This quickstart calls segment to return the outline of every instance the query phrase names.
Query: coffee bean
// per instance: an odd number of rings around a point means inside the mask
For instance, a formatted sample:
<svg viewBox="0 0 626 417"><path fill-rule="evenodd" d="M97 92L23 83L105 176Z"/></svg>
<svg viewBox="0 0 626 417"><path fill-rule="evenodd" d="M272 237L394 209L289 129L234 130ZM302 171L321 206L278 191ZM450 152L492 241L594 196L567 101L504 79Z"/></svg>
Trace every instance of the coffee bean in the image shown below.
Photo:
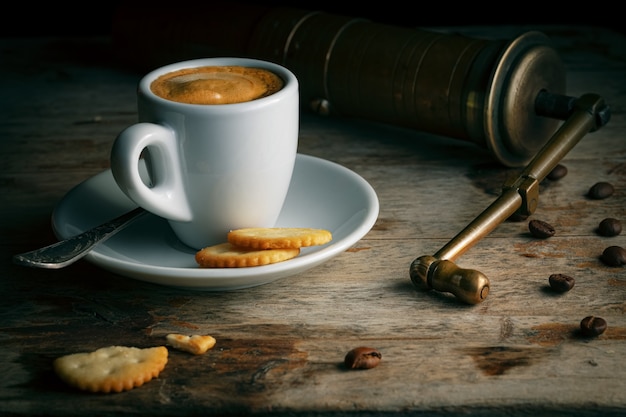
<svg viewBox="0 0 626 417"><path fill-rule="evenodd" d="M622 226L620 220L613 218L604 218L599 224L598 229L598 233L603 236L610 237L616 236L620 234L622 230Z"/></svg>
<svg viewBox="0 0 626 417"><path fill-rule="evenodd" d="M549 276L549 283L551 288L556 291L562 293L566 292L570 290L574 287L575 283L575 279L570 276L562 274L553 274Z"/></svg>
<svg viewBox="0 0 626 417"><path fill-rule="evenodd" d="M528 226L530 233L534 236L538 238L548 238L554 236L555 230L553 226L548 223L544 221L534 219L529 222Z"/></svg>
<svg viewBox="0 0 626 417"><path fill-rule="evenodd" d="M349 369L370 369L376 367L380 362L382 358L382 354L376 349L367 347L357 347L348 352L344 360L345 366Z"/></svg>
<svg viewBox="0 0 626 417"><path fill-rule="evenodd" d="M626 265L626 249L619 246L608 246L603 252L600 258L606 265L611 266L619 266Z"/></svg>
<svg viewBox="0 0 626 417"><path fill-rule="evenodd" d="M614 193L614 189L613 185L608 182L598 182L589 189L588 193L588 197L592 199L604 199L610 197Z"/></svg>
<svg viewBox="0 0 626 417"><path fill-rule="evenodd" d="M552 170L546 177L550 180L555 181L560 179L567 175L568 171L567 167L563 166L565 165L557 164Z"/></svg>
<svg viewBox="0 0 626 417"><path fill-rule="evenodd" d="M593 337L598 336L605 332L608 326L606 320L600 317L588 316L583 319L580 323L580 330L582 335L588 337Z"/></svg>

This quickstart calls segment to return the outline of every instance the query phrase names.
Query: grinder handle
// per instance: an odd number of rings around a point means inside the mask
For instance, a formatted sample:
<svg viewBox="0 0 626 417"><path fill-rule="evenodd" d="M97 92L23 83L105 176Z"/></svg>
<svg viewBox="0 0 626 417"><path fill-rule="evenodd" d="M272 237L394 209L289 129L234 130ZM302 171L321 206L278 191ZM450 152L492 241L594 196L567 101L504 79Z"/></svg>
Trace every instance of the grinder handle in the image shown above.
<svg viewBox="0 0 626 417"><path fill-rule="evenodd" d="M598 129L607 123L610 118L610 111L602 98L594 94L585 94L575 101L570 116L515 180L506 183L500 196L494 202L433 256L423 256L414 260L410 268L410 277L415 286L422 289L433 289L454 294L461 301L471 304L483 302L489 292L489 279L477 270L459 268L452 261L495 228L517 210L531 215L538 203L538 184L580 140L587 133Z"/></svg>

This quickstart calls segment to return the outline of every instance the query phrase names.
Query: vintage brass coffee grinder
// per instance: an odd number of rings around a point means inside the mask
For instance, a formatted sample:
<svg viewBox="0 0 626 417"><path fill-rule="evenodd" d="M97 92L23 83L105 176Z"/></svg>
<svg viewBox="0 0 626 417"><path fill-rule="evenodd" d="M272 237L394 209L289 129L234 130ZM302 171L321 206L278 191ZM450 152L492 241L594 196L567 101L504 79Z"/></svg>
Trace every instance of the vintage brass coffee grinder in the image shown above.
<svg viewBox="0 0 626 417"><path fill-rule="evenodd" d="M160 58L167 60L231 53L272 61L284 65L296 74L300 83L302 102L310 104L318 113L361 118L393 124L472 142L487 149L504 166L525 167L519 176L506 182L499 197L451 241L431 256L419 256L409 267L410 278L417 287L453 293L461 301L472 304L483 302L489 293L489 279L478 271L459 268L452 262L514 213L532 214L538 203L540 182L587 133L598 129L608 122L611 113L602 98L591 93L577 98L565 96L566 78L564 65L546 36L538 32L524 33L512 40L489 40L447 33L384 25L365 20L319 12L287 8L237 9L237 21L203 24L200 32L178 27L168 32L158 46L161 52L169 50L172 54ZM140 55L146 44L140 41L134 55L147 63L149 57ZM161 27L142 29L152 40ZM126 16L134 33L137 25L131 14ZM125 22L123 17L119 23L123 43ZM187 28L196 26L185 18Z"/></svg>

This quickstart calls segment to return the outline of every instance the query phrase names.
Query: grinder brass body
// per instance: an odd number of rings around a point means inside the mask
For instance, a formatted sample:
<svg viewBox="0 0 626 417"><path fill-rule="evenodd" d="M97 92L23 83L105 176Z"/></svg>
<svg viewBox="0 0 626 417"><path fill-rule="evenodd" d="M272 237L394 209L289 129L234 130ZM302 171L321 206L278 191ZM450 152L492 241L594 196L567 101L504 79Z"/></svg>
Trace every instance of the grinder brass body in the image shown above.
<svg viewBox="0 0 626 417"><path fill-rule="evenodd" d="M516 167L526 165L557 128L558 120L537 116L534 110L535 99L541 90L562 95L565 91L565 69L560 57L549 45L548 38L539 32L527 32L511 41L478 39L459 35L391 26L348 17L293 9L274 9L263 17L250 37L249 55L279 63L292 70L300 81L302 103L325 101L333 114L370 119L473 142L488 149L503 165Z"/></svg>

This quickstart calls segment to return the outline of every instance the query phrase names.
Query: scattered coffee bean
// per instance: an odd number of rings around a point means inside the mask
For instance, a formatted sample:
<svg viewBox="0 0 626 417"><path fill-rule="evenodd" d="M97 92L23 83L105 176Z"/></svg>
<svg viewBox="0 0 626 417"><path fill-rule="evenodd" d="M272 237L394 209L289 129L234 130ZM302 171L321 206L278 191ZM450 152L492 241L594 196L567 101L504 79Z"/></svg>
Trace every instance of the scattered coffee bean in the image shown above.
<svg viewBox="0 0 626 417"><path fill-rule="evenodd" d="M620 234L622 230L622 226L620 220L613 218L604 218L599 224L598 229L598 233L603 236L610 237L616 236Z"/></svg>
<svg viewBox="0 0 626 417"><path fill-rule="evenodd" d="M376 367L380 363L382 356L380 352L374 348L364 347L357 347L346 354L344 361L345 366L349 369L370 369Z"/></svg>
<svg viewBox="0 0 626 417"><path fill-rule="evenodd" d="M560 179L567 175L568 171L567 167L563 166L565 165L557 164L552 170L546 177L550 180L555 181Z"/></svg>
<svg viewBox="0 0 626 417"><path fill-rule="evenodd" d="M593 337L598 336L605 332L608 326L606 320L600 317L588 316L583 319L580 323L581 334L586 337Z"/></svg>
<svg viewBox="0 0 626 417"><path fill-rule="evenodd" d="M614 193L614 189L613 185L608 182L598 182L589 189L588 193L588 197L592 199L604 199L610 197Z"/></svg>
<svg viewBox="0 0 626 417"><path fill-rule="evenodd" d="M554 236L555 230L553 226L546 222L539 220L534 219L529 222L528 226L530 233L534 236L538 238L548 238Z"/></svg>
<svg viewBox="0 0 626 417"><path fill-rule="evenodd" d="M617 246L608 246L603 252L600 258L606 265L611 266L619 266L626 265L626 251L623 247Z"/></svg>
<svg viewBox="0 0 626 417"><path fill-rule="evenodd" d="M570 290L574 287L575 283L575 279L570 276L562 274L553 274L549 276L549 283L551 288L557 292L564 293Z"/></svg>

